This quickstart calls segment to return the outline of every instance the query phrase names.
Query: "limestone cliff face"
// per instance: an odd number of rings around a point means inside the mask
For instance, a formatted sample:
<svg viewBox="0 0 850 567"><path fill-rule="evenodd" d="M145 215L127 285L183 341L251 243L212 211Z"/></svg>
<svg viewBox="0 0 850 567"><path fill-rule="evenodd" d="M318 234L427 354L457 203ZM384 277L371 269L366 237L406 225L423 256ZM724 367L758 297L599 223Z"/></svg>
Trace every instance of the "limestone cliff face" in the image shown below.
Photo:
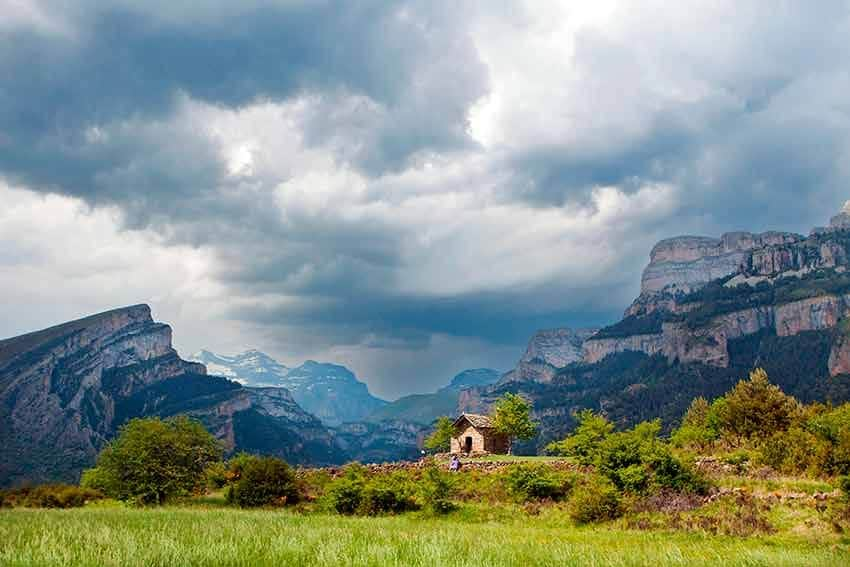
<svg viewBox="0 0 850 567"><path fill-rule="evenodd" d="M779 336L794 336L805 331L816 331L833 328L850 313L848 292L842 278L850 265L850 206L831 220L830 227L813 231L809 237L783 232L750 233L744 232L727 233L718 239L688 236L664 240L654 247L642 279L641 294L627 310L624 321L585 341L583 362L595 363L614 353L636 351L651 354L662 353L671 361L700 362L725 368L729 362L728 341L767 330ZM698 293L710 284L717 286L719 281L735 298L718 298L718 292L701 297ZM834 370L841 368L842 352L836 346ZM652 320L664 322L657 324L645 323Z"/></svg>
<svg viewBox="0 0 850 567"><path fill-rule="evenodd" d="M576 330L564 328L537 331L532 337L523 356L515 369L505 374L500 380L499 384L514 381L525 381L550 382L559 369L583 359L584 353L584 342L595 333L596 329L582 329Z"/></svg>
<svg viewBox="0 0 850 567"><path fill-rule="evenodd" d="M182 360L172 346L172 332L168 325L154 322L148 305L138 305L104 313L27 335L0 341L0 485L23 481L74 480L81 469L91 465L97 453L127 419L140 416L185 413L199 417L232 448L239 445L239 435L250 437L251 426L239 426L247 414L275 422L276 426L291 432L290 438L301 438L298 429L304 429L306 437L322 437L327 448L332 447L332 438L316 419L300 410L286 390L273 393L249 390L225 379L207 376L204 365ZM331 450L323 450L316 454L326 455Z"/></svg>

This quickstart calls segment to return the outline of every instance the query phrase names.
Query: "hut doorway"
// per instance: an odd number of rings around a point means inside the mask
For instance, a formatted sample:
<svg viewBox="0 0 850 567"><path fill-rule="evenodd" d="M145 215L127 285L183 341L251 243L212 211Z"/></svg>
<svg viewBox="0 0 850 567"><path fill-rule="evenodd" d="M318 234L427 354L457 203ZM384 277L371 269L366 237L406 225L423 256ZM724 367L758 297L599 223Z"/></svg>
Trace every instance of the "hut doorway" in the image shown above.
<svg viewBox="0 0 850 567"><path fill-rule="evenodd" d="M464 450L467 454L472 452L473 438L471 436L466 436L464 446Z"/></svg>

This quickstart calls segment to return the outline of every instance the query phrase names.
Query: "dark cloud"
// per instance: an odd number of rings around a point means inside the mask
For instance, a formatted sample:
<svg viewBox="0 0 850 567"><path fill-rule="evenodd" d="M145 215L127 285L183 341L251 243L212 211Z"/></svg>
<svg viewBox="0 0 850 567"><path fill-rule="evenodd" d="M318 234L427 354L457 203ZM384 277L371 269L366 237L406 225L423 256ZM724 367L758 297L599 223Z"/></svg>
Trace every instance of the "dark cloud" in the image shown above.
<svg viewBox="0 0 850 567"><path fill-rule="evenodd" d="M169 246L188 244L215 256L209 277L223 290L217 300L226 319L257 325L277 348L295 353L347 346L387 359L366 366L388 372L414 360L421 369L410 381L448 363L424 359L458 355L462 345L478 349L469 364L483 365L488 347L504 362L506 349L517 352L535 327L588 326L614 320L637 290L640 269L654 240L678 233L714 233L735 229L789 229L801 231L822 223L846 197L850 174L850 110L844 96L850 86L848 2L792 3L623 3L596 24L580 4L532 2L364 1L297 0L187 3L87 1L40 3L0 24L0 177L35 191L65 194L96 206L117 205L127 228L152 230ZM6 254L8 263L20 263L23 247Z"/></svg>
<svg viewBox="0 0 850 567"><path fill-rule="evenodd" d="M161 200L183 192L201 193L218 183L215 159L189 143L180 165L154 157L152 163L138 163L152 148L144 137L136 142L129 134L101 149L91 141L91 129L129 125L145 127L144 121L167 120L184 96L215 105L238 107L262 100L285 100L305 91L355 93L371 103L381 124L364 150L350 157L372 172L399 167L415 152L470 144L462 124L467 107L484 92L487 76L463 30L438 13L442 4L371 1L363 2L310 2L246 3L240 8L222 2L196 6L223 15L209 20L190 11L171 15L160 4L84 3L85 9L53 4L57 17L65 17L70 30L62 34L35 27L18 27L0 32L0 133L6 142L0 156L0 167L8 178L33 188L67 193L96 202L103 198L122 204L157 192ZM336 124L313 120L306 139L320 142L334 135Z"/></svg>

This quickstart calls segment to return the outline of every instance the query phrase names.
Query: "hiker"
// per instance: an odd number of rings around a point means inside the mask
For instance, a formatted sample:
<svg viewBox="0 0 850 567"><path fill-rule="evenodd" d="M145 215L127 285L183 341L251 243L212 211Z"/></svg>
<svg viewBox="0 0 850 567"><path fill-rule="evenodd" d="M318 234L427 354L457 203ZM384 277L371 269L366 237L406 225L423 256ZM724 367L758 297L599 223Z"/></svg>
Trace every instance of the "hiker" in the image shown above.
<svg viewBox="0 0 850 567"><path fill-rule="evenodd" d="M449 468L450 471L455 472L459 471L461 464L458 456L457 455L453 455L451 459L450 465Z"/></svg>

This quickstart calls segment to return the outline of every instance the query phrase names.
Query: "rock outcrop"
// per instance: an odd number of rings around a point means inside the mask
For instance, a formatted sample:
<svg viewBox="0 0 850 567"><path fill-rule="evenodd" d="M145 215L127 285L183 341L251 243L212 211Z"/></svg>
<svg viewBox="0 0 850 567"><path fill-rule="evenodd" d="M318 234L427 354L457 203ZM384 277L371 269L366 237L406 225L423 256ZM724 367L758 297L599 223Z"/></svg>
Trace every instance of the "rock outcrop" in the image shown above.
<svg viewBox="0 0 850 567"><path fill-rule="evenodd" d="M516 368L505 374L500 380L499 384L515 381L523 381L550 382L559 369L583 359L584 353L584 344L587 339L595 334L596 329L583 329L575 330L567 328L552 329L537 331L530 340L523 356L518 363Z"/></svg>
<svg viewBox="0 0 850 567"><path fill-rule="evenodd" d="M138 305L112 311L0 342L0 485L26 481L75 480L82 468L91 466L98 451L114 435L121 424L134 417L157 415L164 417L184 413L199 418L223 440L227 449L247 449L265 443L269 452L286 456L294 462L333 463L337 452L332 435L314 418L298 407L287 392L248 389L226 379L207 375L204 365L182 360L173 348L171 327L153 321L148 305Z"/></svg>

